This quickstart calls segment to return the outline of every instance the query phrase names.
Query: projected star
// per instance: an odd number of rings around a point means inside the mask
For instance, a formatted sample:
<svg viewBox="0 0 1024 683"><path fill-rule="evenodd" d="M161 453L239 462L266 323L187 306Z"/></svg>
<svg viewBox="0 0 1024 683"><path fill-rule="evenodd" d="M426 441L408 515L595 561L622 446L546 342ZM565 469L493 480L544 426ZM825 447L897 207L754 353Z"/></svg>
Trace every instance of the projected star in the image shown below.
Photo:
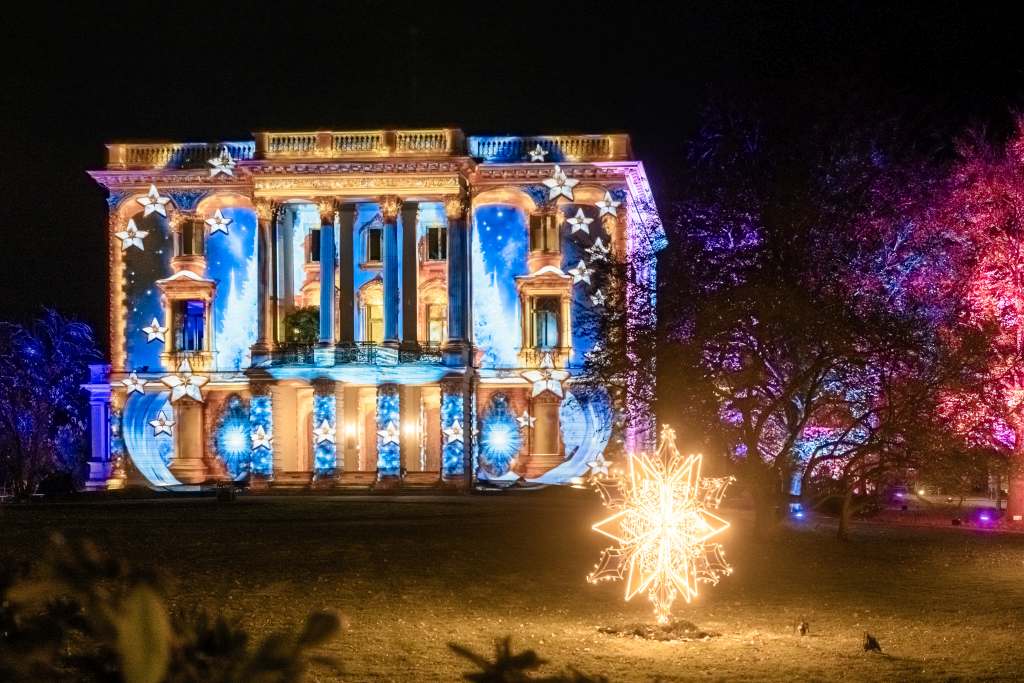
<svg viewBox="0 0 1024 683"><path fill-rule="evenodd" d="M596 206L600 209L599 213L599 217L606 215L616 216L618 207L621 205L621 202L613 200L610 192L606 192L603 199L596 202Z"/></svg>
<svg viewBox="0 0 1024 683"><path fill-rule="evenodd" d="M157 418L148 423L154 428L154 436L164 433L172 435L171 427L175 426L175 421L172 419L168 419L164 411L160 411Z"/></svg>
<svg viewBox="0 0 1024 683"><path fill-rule="evenodd" d="M595 220L585 216L582 209L578 209L574 217L569 218L567 221L572 227L570 235L580 231L584 232L588 234L590 230L589 226Z"/></svg>
<svg viewBox="0 0 1024 683"><path fill-rule="evenodd" d="M548 152L541 147L538 143L534 149L528 152L531 162L543 162L548 153Z"/></svg>
<svg viewBox="0 0 1024 683"><path fill-rule="evenodd" d="M229 176L233 176L233 171L236 164L235 163L226 147L222 147L218 156L208 160L208 164L211 166L210 173L211 178L221 174Z"/></svg>
<svg viewBox="0 0 1024 683"><path fill-rule="evenodd" d="M604 293L599 289L590 297L594 306L603 306L606 301L606 297Z"/></svg>
<svg viewBox="0 0 1024 683"><path fill-rule="evenodd" d="M618 545L605 549L594 572L587 577L590 582L625 579L625 600L647 590L659 623L668 623L673 600L680 594L688 603L696 596L698 582L718 583L720 575L731 574L731 569L725 561L720 544L708 542L729 527L728 522L710 511L718 507L730 478L718 479L700 478L702 455L682 457L676 448L674 431L667 427L663 430L658 450L654 455L634 454L628 458L628 477L600 478L592 480L612 515L592 526L594 530L614 540Z"/></svg>
<svg viewBox="0 0 1024 683"><path fill-rule="evenodd" d="M585 250L591 257L591 261L607 261L607 256L611 250L603 244L601 237L598 237L590 247Z"/></svg>
<svg viewBox="0 0 1024 683"><path fill-rule="evenodd" d="M224 234L228 234L228 227L233 221L233 219L224 217L220 209L217 209L213 217L205 220L205 222L210 228L210 236L217 232L223 232Z"/></svg>
<svg viewBox="0 0 1024 683"><path fill-rule="evenodd" d="M193 374L190 362L186 359L180 363L176 374L168 375L160 379L162 383L172 390L170 399L172 403L186 397L190 398L198 402L205 402L200 389L209 381L208 377Z"/></svg>
<svg viewBox="0 0 1024 683"><path fill-rule="evenodd" d="M574 284L581 282L591 283L590 277L593 272L581 259L576 267L568 270L568 274L572 275Z"/></svg>
<svg viewBox="0 0 1024 683"><path fill-rule="evenodd" d="M265 429L261 424L252 432L252 447L254 450L259 448L270 449L271 447L272 437L268 435Z"/></svg>
<svg viewBox="0 0 1024 683"><path fill-rule="evenodd" d="M318 427L313 432L317 444L326 442L335 443L335 428L331 426L327 420L323 419Z"/></svg>
<svg viewBox="0 0 1024 683"><path fill-rule="evenodd" d="M453 422L451 427L447 428L443 432L446 438L446 443L449 444L463 441L464 431L459 420L456 418Z"/></svg>
<svg viewBox="0 0 1024 683"><path fill-rule="evenodd" d="M535 425L536 418L529 414L528 410L524 409L523 413L516 418L520 428L533 428Z"/></svg>
<svg viewBox="0 0 1024 683"><path fill-rule="evenodd" d="M135 392L145 394L144 388L146 384L146 380L140 380L135 372L131 372L129 376L121 380L121 382L127 389L127 396Z"/></svg>
<svg viewBox="0 0 1024 683"><path fill-rule="evenodd" d="M543 180L543 184L549 189L549 199L553 199L558 197L563 196L570 200L574 199L572 188L578 184L579 180L568 178L556 163L554 168L552 177Z"/></svg>
<svg viewBox="0 0 1024 683"><path fill-rule="evenodd" d="M393 421L389 421L384 429L378 430L377 434L382 440L382 445L393 444L399 444L400 432L398 425Z"/></svg>
<svg viewBox="0 0 1024 683"><path fill-rule="evenodd" d="M115 236L122 241L121 245L123 252L133 246L144 252L143 239L148 235L148 231L143 231L138 229L133 219L130 218L125 229L116 233Z"/></svg>
<svg viewBox="0 0 1024 683"><path fill-rule="evenodd" d="M532 396L536 397L545 391L549 391L558 397L563 397L563 392L561 384L569 375L568 371L554 369L551 354L545 354L539 369L523 372L522 376L532 384Z"/></svg>
<svg viewBox="0 0 1024 683"><path fill-rule="evenodd" d="M148 192L145 197L139 198L136 201L144 207L144 218L155 212L163 216L167 217L166 206L170 201L169 197L160 195L154 183L151 185Z"/></svg>
<svg viewBox="0 0 1024 683"><path fill-rule="evenodd" d="M607 476L609 473L610 462L604 459L603 454L599 454L596 458L588 463L587 466L590 470L591 476L596 478L599 475Z"/></svg>
<svg viewBox="0 0 1024 683"><path fill-rule="evenodd" d="M165 335L167 331L167 327L161 326L157 318L154 317L149 326L142 328L142 330L147 336L147 343L151 342L155 340L162 342L165 342Z"/></svg>

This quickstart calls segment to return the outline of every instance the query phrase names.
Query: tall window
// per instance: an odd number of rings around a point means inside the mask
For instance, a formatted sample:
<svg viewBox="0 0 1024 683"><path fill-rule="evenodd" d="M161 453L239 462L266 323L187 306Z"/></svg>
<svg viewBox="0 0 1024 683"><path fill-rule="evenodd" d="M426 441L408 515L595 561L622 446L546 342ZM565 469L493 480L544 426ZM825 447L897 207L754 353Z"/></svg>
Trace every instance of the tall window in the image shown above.
<svg viewBox="0 0 1024 683"><path fill-rule="evenodd" d="M427 260L446 260L447 256L447 230L446 226L440 225L432 225L427 228Z"/></svg>
<svg viewBox="0 0 1024 683"><path fill-rule="evenodd" d="M542 350L550 350L559 347L559 331L560 301L558 297L544 296L534 298L533 315L533 347Z"/></svg>
<svg viewBox="0 0 1024 683"><path fill-rule="evenodd" d="M181 300L175 302L175 321L176 325L175 334L176 349L180 351L197 352L203 350L205 317L205 303L200 300Z"/></svg>
<svg viewBox="0 0 1024 683"><path fill-rule="evenodd" d="M366 262L378 262L382 261L382 228L378 226L370 227L366 230Z"/></svg>
<svg viewBox="0 0 1024 683"><path fill-rule="evenodd" d="M180 243L181 255L202 255L204 252L204 226L201 222L190 220L185 220L181 227L181 236Z"/></svg>
<svg viewBox="0 0 1024 683"><path fill-rule="evenodd" d="M365 305L364 312L365 329L364 332L364 341L375 343L379 343L383 342L384 336L384 322L383 305Z"/></svg>
<svg viewBox="0 0 1024 683"><path fill-rule="evenodd" d="M556 253L560 251L558 236L558 224L555 214L530 215L530 250Z"/></svg>
<svg viewBox="0 0 1024 683"><path fill-rule="evenodd" d="M427 320L427 340L430 345L441 345L445 340L447 332L447 306L439 304L427 304L426 308Z"/></svg>
<svg viewBox="0 0 1024 683"><path fill-rule="evenodd" d="M310 247L309 258L310 262L320 262L320 254L321 234L319 228L311 230L309 240Z"/></svg>

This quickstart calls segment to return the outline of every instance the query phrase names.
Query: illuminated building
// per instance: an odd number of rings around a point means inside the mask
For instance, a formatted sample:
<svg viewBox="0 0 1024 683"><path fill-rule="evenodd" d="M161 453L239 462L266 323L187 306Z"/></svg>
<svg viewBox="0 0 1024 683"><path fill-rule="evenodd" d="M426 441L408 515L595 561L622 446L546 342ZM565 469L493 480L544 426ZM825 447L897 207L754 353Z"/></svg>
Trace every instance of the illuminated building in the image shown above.
<svg viewBox="0 0 1024 683"><path fill-rule="evenodd" d="M585 313L600 314L607 301L592 279L595 263L628 258L637 274L625 300L653 304L654 256L665 240L641 162L632 159L627 135L467 137L455 129L257 133L250 142L110 144L108 168L90 173L109 193L109 225L111 364L97 369L90 385L94 436L89 487L121 486L128 480L175 488L239 478L270 486L465 484L468 477L496 482L564 482L580 475L604 452L611 430L610 400L599 392L573 393L573 380L596 341L595 326L579 323ZM628 447L651 440L651 416L637 412L627 418ZM636 335L654 322L649 314L632 326Z"/></svg>

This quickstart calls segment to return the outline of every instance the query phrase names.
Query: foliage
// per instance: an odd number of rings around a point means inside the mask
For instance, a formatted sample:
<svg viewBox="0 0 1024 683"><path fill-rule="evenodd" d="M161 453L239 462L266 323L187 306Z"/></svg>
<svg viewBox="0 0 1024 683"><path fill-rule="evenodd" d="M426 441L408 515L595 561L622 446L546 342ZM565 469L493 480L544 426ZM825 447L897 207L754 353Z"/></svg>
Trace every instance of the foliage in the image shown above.
<svg viewBox="0 0 1024 683"><path fill-rule="evenodd" d="M308 651L333 639L341 628L338 616L329 612L311 613L301 632L274 632L251 648L249 634L227 618L198 609L173 614L167 605L167 578L157 573L135 569L124 562L101 553L91 542L69 543L57 536L34 574L6 567L0 576L3 599L0 611L0 678L9 681L62 680L125 681L129 683L262 681L283 683L302 680L311 661L333 664L333 660L309 655Z"/></svg>
<svg viewBox="0 0 1024 683"><path fill-rule="evenodd" d="M284 317L284 327L288 341L294 343L307 345L316 343L319 338L319 307L315 306L299 307Z"/></svg>
<svg viewBox="0 0 1024 683"><path fill-rule="evenodd" d="M464 674L463 679L479 683L511 683L534 682L559 683L606 683L607 679L601 676L593 677L572 668L565 672L549 676L536 677L530 673L546 663L534 650L527 650L517 653L512 652L510 636L495 643L495 652L493 660L454 643L449 643L449 648L460 657L468 660L478 667L478 671Z"/></svg>
<svg viewBox="0 0 1024 683"><path fill-rule="evenodd" d="M47 310L30 326L0 323L0 480L13 490L15 496L26 496L35 492L40 482L55 472L66 472L80 479L86 452L85 438L88 415L88 400L80 386L89 379L89 364L98 361L100 357L91 329L86 324L67 320L53 310Z"/></svg>

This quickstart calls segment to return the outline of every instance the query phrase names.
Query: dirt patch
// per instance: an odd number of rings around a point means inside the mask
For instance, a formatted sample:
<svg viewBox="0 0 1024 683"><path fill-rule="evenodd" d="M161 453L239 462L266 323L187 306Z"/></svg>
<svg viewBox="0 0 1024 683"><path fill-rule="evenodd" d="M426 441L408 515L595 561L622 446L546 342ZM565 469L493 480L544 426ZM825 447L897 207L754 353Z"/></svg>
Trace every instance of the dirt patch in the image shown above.
<svg viewBox="0 0 1024 683"><path fill-rule="evenodd" d="M599 626L598 631L604 634L658 641L707 641L720 636L718 632L703 630L691 622L683 620L674 620L666 624L634 623L616 626Z"/></svg>

